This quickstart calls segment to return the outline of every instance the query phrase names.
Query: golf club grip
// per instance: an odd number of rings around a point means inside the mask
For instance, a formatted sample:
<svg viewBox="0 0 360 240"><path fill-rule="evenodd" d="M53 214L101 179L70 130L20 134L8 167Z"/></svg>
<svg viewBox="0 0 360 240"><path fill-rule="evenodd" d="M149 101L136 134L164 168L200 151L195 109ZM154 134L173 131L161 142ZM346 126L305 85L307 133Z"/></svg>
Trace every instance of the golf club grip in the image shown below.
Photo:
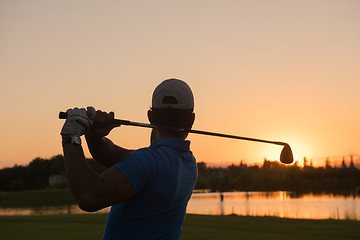
<svg viewBox="0 0 360 240"><path fill-rule="evenodd" d="M59 112L59 119L67 119L67 113L65 112L61 112L63 111Z"/></svg>
<svg viewBox="0 0 360 240"><path fill-rule="evenodd" d="M130 122L131 121L117 119L113 119L112 122L113 124L120 125L118 124L123 125L131 125ZM66 112L61 112L63 111L59 112L59 119L67 119L68 115Z"/></svg>

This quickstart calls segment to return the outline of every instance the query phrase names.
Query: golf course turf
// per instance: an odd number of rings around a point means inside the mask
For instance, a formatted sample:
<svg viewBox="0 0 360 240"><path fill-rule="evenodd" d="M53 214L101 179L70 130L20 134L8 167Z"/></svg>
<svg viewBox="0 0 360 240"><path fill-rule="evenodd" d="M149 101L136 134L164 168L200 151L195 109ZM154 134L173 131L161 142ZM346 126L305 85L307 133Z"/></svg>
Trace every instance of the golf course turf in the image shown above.
<svg viewBox="0 0 360 240"><path fill-rule="evenodd" d="M204 239L259 239L263 240L300 239L313 240L352 239L360 239L360 221L334 220L302 220L267 217L220 216L194 215L186 215L184 227L181 240ZM0 216L0 239L9 240L15 239L40 240L44 239L59 240L61 239L74 240L84 239L89 240L101 239L105 225L107 216L106 214L82 214L78 215L49 215L27 216Z"/></svg>

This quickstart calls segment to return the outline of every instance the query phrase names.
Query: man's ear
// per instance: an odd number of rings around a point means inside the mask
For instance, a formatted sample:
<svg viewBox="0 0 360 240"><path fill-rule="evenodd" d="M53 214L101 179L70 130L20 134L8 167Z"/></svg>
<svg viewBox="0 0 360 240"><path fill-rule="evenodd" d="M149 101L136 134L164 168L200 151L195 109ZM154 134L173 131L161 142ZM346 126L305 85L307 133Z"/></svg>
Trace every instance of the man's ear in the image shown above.
<svg viewBox="0 0 360 240"><path fill-rule="evenodd" d="M149 122L152 124L152 113L153 113L151 109L149 110L148 110L147 114Z"/></svg>
<svg viewBox="0 0 360 240"><path fill-rule="evenodd" d="M191 122L190 128L191 128L195 120L195 113L192 113L190 121L191 121L190 124Z"/></svg>

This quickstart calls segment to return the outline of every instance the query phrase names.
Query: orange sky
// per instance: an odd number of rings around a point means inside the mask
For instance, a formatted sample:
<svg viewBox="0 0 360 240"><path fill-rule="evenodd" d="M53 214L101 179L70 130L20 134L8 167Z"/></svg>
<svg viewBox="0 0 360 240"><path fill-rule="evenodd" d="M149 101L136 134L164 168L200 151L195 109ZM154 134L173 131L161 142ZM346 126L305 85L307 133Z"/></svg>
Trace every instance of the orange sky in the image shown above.
<svg viewBox="0 0 360 240"><path fill-rule="evenodd" d="M10 1L0 0L0 96L1 100L0 149L0 168L9 166L27 164L36 157L46 158L62 153L59 133L63 122L57 119L58 112L75 106L84 107L91 105L98 109L116 112L116 117L135 121L146 122L146 112L151 103L151 94L156 85L165 79L175 77L187 81L195 94L196 129L288 142L292 147L296 159L360 154L360 14L360 2L355 0L256 1L103 1ZM191 135L192 149L199 161L215 163L237 163L241 160L249 164L262 162L264 158L277 159L281 150L279 146L202 136ZM109 134L112 140L124 147L133 148L148 146L150 130L131 127L122 127Z"/></svg>

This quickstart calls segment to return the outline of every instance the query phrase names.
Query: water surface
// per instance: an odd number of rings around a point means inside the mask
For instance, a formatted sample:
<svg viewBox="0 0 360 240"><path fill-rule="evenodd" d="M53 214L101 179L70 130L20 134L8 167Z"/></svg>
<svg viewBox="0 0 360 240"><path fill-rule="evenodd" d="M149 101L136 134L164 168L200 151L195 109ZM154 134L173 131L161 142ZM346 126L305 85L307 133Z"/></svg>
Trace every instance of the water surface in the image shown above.
<svg viewBox="0 0 360 240"><path fill-rule="evenodd" d="M360 220L360 201L359 197L327 194L308 194L297 196L294 193L281 191L275 192L239 192L223 193L223 201L221 201L221 193L194 193L188 205L187 213L214 215L227 215L232 214L248 216L272 216L286 218L317 219L345 219Z"/></svg>

